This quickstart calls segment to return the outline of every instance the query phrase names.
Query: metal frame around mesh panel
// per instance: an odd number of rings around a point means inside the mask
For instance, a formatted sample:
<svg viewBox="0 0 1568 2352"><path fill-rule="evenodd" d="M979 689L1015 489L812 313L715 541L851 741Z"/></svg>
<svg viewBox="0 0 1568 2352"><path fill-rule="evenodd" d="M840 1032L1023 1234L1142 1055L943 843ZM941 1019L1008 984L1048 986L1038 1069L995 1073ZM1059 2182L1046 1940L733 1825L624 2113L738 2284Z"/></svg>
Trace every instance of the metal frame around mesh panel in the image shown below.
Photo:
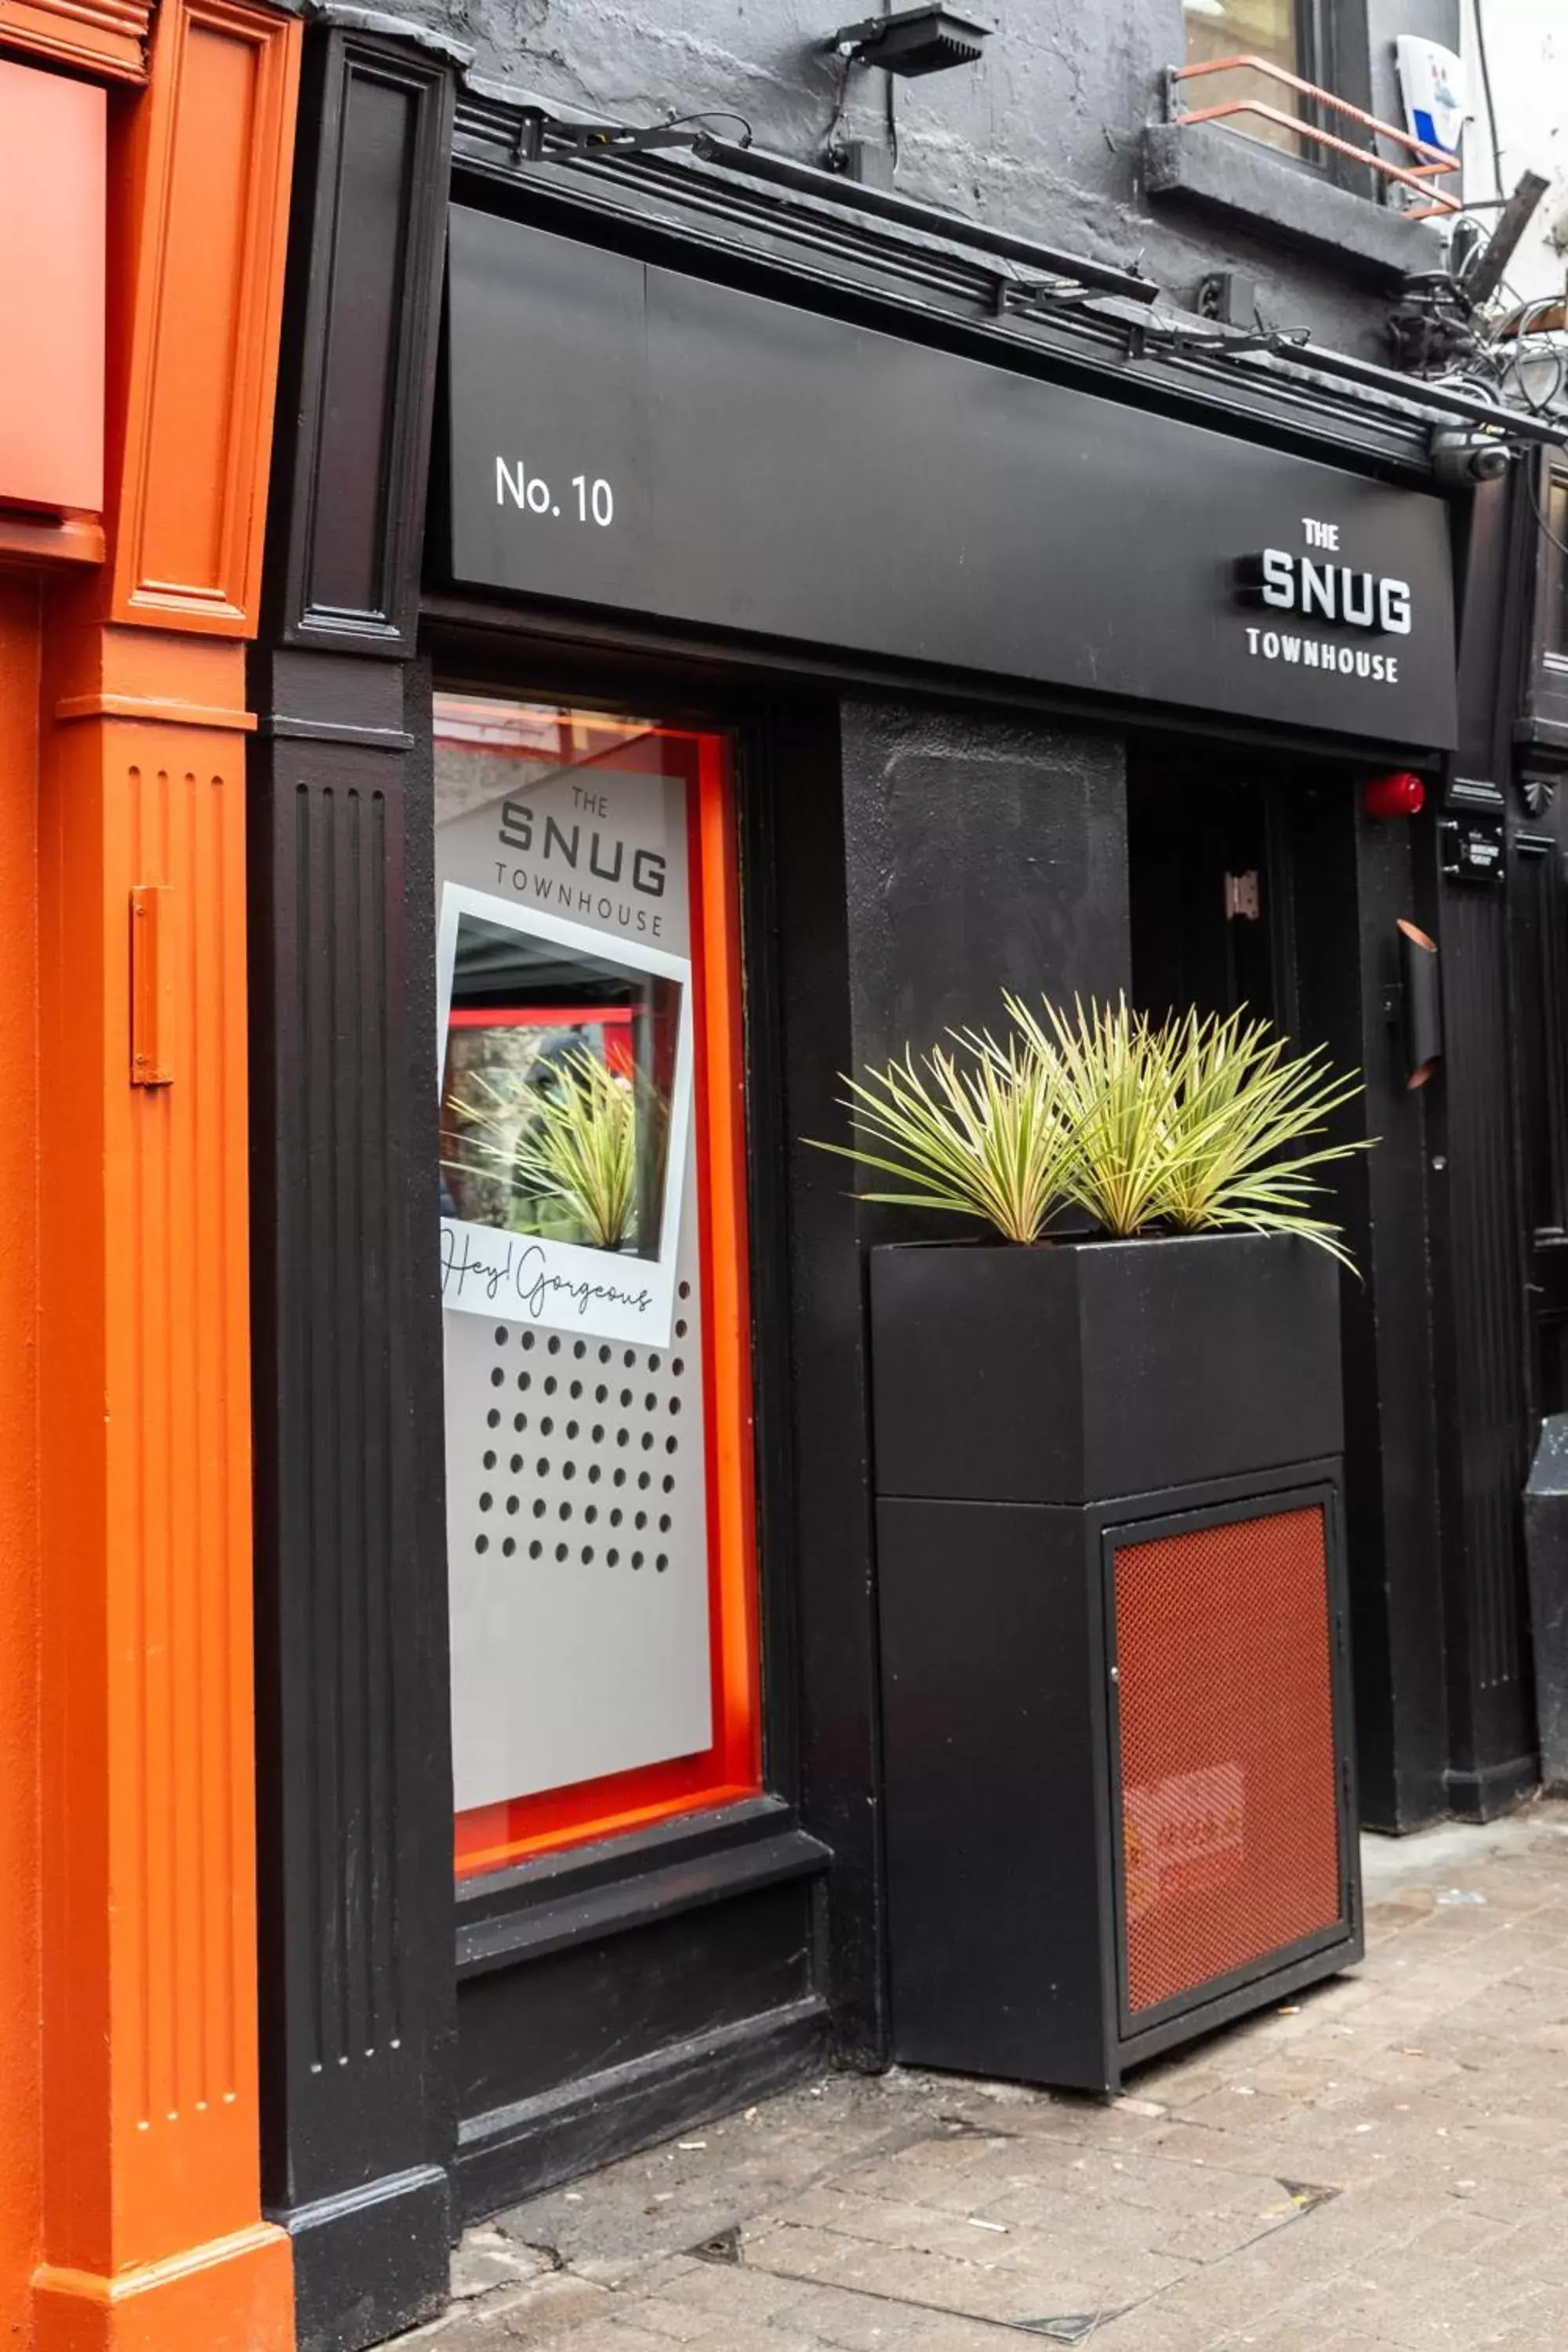
<svg viewBox="0 0 1568 2352"><path fill-rule="evenodd" d="M1349 1928L1347 1719L1339 1561L1339 1495L1331 1484L1287 1490L1106 1529L1102 1539L1108 1654L1111 1665L1111 1789L1117 1960L1121 2032L1131 2037L1344 1937ZM1247 1733L1242 1761L1190 1718L1175 1737L1149 1742L1148 1693L1137 1689L1138 1660L1124 1662L1118 1559L1146 1562L1171 1579L1173 1609L1163 1664L1180 1668L1184 1648L1202 1655L1195 1705L1224 1687L1226 1673L1294 1664L1300 1692L1237 1684L1216 1711ZM1265 1570L1284 1543L1312 1588L1294 1619L1279 1611L1280 1590ZM1222 1580L1231 1608L1179 1608L1182 1569ZM1258 1760L1271 1738L1300 1738L1306 1724L1310 1755L1284 1758L1272 1783L1258 1788ZM1124 1781L1142 1740L1142 1760L1177 1768L1140 1784L1141 1804ZM1163 1825L1168 1865L1163 1883L1150 1851Z"/></svg>

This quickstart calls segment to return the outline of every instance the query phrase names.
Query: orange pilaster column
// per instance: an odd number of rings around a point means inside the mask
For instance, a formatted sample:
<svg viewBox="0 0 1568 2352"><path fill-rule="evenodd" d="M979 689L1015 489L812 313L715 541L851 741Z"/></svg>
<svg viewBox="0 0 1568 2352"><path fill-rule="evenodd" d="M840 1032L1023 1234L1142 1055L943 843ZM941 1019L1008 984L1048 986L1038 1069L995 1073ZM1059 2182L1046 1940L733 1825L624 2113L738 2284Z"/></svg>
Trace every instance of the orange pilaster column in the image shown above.
<svg viewBox="0 0 1568 2352"><path fill-rule="evenodd" d="M38 2047L40 1827L37 1766L39 1627L37 1427L37 703L41 639L40 585L35 578L0 573L0 1084L7 1110L0 1128L0 1884L5 1890L5 1918L0 1937L0 2344L25 2346L31 2324L29 2282L40 2243L39 2051Z"/></svg>
<svg viewBox="0 0 1568 2352"><path fill-rule="evenodd" d="M40 828L40 1391L44 1976L42 2258L32 2281L37 2352L280 2352L293 2337L289 2247L259 2212L248 1435L243 650L256 614L298 60L298 24L237 0L162 0L145 92L126 101L110 154L110 456L105 574L60 590L47 635Z"/></svg>

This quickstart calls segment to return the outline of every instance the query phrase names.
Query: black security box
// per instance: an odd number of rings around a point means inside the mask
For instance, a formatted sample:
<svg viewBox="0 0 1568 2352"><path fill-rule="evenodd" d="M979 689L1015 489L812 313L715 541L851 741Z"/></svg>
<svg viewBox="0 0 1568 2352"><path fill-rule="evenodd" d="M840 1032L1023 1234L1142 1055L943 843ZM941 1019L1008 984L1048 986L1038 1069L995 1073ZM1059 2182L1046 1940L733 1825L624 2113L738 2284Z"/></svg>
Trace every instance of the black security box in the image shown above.
<svg viewBox="0 0 1568 2352"><path fill-rule="evenodd" d="M1327 1254L1293 1237L1211 1235L1039 1246L917 1245L874 1252L871 1279L894 2046L900 2061L1099 2091L1114 2089L1128 2065L1340 1969L1361 1954L1343 1588L1338 1270Z"/></svg>

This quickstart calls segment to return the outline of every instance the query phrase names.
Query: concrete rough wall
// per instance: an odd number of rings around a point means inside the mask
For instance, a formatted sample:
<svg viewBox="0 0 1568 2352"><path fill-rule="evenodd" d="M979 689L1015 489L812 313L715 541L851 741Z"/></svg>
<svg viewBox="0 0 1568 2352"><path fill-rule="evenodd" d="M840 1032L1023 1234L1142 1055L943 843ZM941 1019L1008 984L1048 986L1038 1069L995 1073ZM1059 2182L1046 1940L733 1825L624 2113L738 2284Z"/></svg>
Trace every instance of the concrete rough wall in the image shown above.
<svg viewBox="0 0 1568 2352"><path fill-rule="evenodd" d="M963 10L997 27L981 65L898 85L898 188L985 221L1107 259L1142 257L1145 268L1179 301L1214 268L1233 266L1257 279L1262 313L1271 324L1308 326L1324 342L1383 357L1381 296L1268 240L1194 215L1152 216L1141 202L1138 176L1141 127L1157 112L1162 72L1184 55L1180 0L963 0ZM816 160L834 113L837 68L820 48L837 25L877 11L869 0L414 0L409 11L475 47L477 72L605 119L642 123L707 109L739 109L763 145L804 160ZM1333 0L1347 95L1389 87L1392 70L1379 27L1369 63L1363 9L1352 0ZM865 68L854 72L841 135L885 144L885 75ZM1373 10L1452 38L1456 0L1370 0Z"/></svg>

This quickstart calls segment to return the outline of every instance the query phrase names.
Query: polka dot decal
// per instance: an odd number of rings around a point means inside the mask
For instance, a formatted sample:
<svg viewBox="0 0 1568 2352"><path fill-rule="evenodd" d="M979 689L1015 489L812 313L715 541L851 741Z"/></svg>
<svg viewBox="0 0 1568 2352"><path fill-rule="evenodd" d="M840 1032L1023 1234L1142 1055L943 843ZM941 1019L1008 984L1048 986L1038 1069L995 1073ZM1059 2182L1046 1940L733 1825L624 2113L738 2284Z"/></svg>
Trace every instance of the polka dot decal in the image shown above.
<svg viewBox="0 0 1568 2352"><path fill-rule="evenodd" d="M683 1314L674 1326L672 1347L650 1350L498 1323L489 1331L489 1387L505 1389L519 1401L514 1410L490 1405L475 1437L468 1512L472 1552L482 1557L495 1546L507 1560L596 1563L628 1575L665 1575L679 1547L701 1535L702 1475L700 1392L692 1375L689 1328Z"/></svg>

